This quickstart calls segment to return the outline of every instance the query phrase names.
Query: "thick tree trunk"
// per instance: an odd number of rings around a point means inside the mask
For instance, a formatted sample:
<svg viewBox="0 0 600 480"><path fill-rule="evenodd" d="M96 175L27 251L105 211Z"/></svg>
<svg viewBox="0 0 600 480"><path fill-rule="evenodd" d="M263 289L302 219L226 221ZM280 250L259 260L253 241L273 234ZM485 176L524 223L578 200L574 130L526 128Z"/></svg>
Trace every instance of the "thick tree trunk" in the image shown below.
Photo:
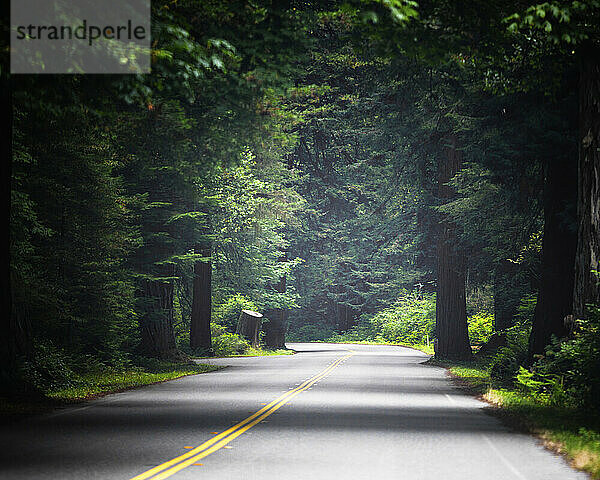
<svg viewBox="0 0 600 480"><path fill-rule="evenodd" d="M567 332L564 323L564 317L572 313L575 253L577 242L577 232L575 212L577 185L577 175L576 164L570 159L550 159L546 171L544 193L544 230L543 234L540 284L531 332L529 349L530 359L537 354L543 354L546 346L550 343L552 335L562 338Z"/></svg>
<svg viewBox="0 0 600 480"><path fill-rule="evenodd" d="M265 314L269 321L264 324L263 329L265 333L264 342L266 347L274 349L282 349L286 348L285 343L285 339L287 319L287 310L283 309L274 309Z"/></svg>
<svg viewBox="0 0 600 480"><path fill-rule="evenodd" d="M4 200L5 208L4 212L7 229L3 235L1 274L2 278L0 290L2 309L4 340L0 342L0 393L32 396L40 394L35 386L25 381L20 374L23 360L32 357L31 323L27 312L16 308L13 301L15 278L18 272L12 272L11 265L11 229L12 189L12 171L13 157L12 144L13 122L12 83L10 74L5 69L0 78L4 116L7 123L7 141L2 142L3 158L1 165L2 191L1 195ZM8 46L9 28L3 31ZM6 2L4 11L8 14L9 2Z"/></svg>
<svg viewBox="0 0 600 480"><path fill-rule="evenodd" d="M579 318L585 318L586 304L600 304L600 285L592 270L600 271L600 251L600 48L590 45L583 48L580 73L579 151L578 180L578 202L577 206L578 224L578 240L575 269L573 312Z"/></svg>
<svg viewBox="0 0 600 480"><path fill-rule="evenodd" d="M1 286L2 306L4 324L5 340L0 343L0 361L1 365L0 382L0 390L6 393L14 388L15 374L18 369L18 358L26 353L26 343L27 333L22 322L14 314L12 307L10 256L11 245L10 236L11 198L12 176L12 123L13 119L11 86L9 74L5 71L1 75L2 93L2 102L4 106L5 118L8 122L8 141L2 141L3 159L1 167L2 171L2 196L5 206L5 223L7 229L3 235L2 260L1 270L2 274ZM9 32L6 29L5 36Z"/></svg>
<svg viewBox="0 0 600 480"><path fill-rule="evenodd" d="M156 281L146 280L144 283L144 290L145 298L148 303L145 313L141 320L140 325L141 336L140 349L141 353L148 356L167 359L172 358L178 358L180 355L176 347L173 325L173 294L174 292L173 283L168 281Z"/></svg>
<svg viewBox="0 0 600 480"><path fill-rule="evenodd" d="M257 348L260 343L259 333L261 328L261 322L262 314L248 310L242 310L238 322L236 333L246 339L253 347Z"/></svg>
<svg viewBox="0 0 600 480"><path fill-rule="evenodd" d="M212 266L212 262L205 260L200 260L195 262L194 268L193 291L190 331L190 345L192 349L201 349L206 351L210 351L212 347L212 342L210 326L211 318ZM210 248L197 248L197 253L201 253L206 260L211 255Z"/></svg>
<svg viewBox="0 0 600 480"><path fill-rule="evenodd" d="M278 308L276 309L272 309L265 313L265 317L270 320L263 325L263 329L265 333L264 342L266 347L276 349L281 349L285 348L285 336L287 324L287 309ZM286 277L285 275L280 278L280 280L274 288L276 292L283 293L286 291Z"/></svg>
<svg viewBox="0 0 600 480"><path fill-rule="evenodd" d="M446 219L441 219L439 226L437 253L437 285L436 308L436 335L437 339L435 356L439 358L468 358L472 356L468 335L466 312L465 273L465 261L463 256L455 250L456 241L455 226ZM462 157L456 146L456 136L450 136L445 157L440 161L438 169L438 194L440 198L448 200L454 196L454 192L446 183L462 168Z"/></svg>

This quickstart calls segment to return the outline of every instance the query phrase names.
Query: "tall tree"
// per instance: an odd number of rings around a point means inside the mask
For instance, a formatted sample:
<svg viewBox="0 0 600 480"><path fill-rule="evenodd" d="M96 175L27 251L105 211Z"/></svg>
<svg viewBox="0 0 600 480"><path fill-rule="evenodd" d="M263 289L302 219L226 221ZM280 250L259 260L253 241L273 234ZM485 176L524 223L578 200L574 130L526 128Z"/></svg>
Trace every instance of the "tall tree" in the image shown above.
<svg viewBox="0 0 600 480"><path fill-rule="evenodd" d="M211 331L210 327L211 319L212 289L212 272L211 251L210 246L198 246L195 253L201 255L202 259L197 259L194 263L193 292L190 327L190 345L192 349L210 352L212 346Z"/></svg>
<svg viewBox="0 0 600 480"><path fill-rule="evenodd" d="M578 198L577 205L577 214L579 219L573 310L576 317L586 317L586 304L600 304L600 283L595 273L600 271L600 48L597 37L581 45L579 100L579 116ZM600 8L596 8L593 18L598 21Z"/></svg>
<svg viewBox="0 0 600 480"><path fill-rule="evenodd" d="M551 158L548 160L545 174L544 197L544 225L542 245L541 274L540 286L533 320L530 341L530 355L543 354L546 346L550 343L552 335L563 337L569 331L563 319L572 312L574 275L574 266L577 238L575 210L577 186L577 178L576 163L568 157Z"/></svg>
<svg viewBox="0 0 600 480"><path fill-rule="evenodd" d="M439 226L437 260L436 332L437 341L435 357L444 358L471 358L471 351L467 329L465 284L466 268L466 260L463 254L456 250L456 225L447 219L440 219ZM455 194L448 183L462 168L462 155L458 148L456 134L451 134L445 139L447 143L444 147L444 156L440 158L438 165L438 196L443 201L447 201L453 198Z"/></svg>

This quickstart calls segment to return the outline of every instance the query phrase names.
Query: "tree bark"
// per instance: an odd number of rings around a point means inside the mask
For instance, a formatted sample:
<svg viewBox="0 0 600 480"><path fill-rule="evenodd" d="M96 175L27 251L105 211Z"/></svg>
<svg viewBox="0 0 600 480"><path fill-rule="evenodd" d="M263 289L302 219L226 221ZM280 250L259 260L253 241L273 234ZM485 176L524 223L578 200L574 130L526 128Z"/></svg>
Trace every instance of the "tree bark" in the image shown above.
<svg viewBox="0 0 600 480"><path fill-rule="evenodd" d="M455 246L457 242L454 224L444 217L439 223L437 251L437 285L436 308L436 334L437 338L435 356L439 358L470 358L472 354L468 336L466 311L465 276L465 260L463 255L456 251ZM462 168L462 157L456 146L456 136L452 135L448 139L448 144L444 158L440 160L438 168L438 196L443 200L449 200L455 196L453 191L446 183Z"/></svg>
<svg viewBox="0 0 600 480"><path fill-rule="evenodd" d="M145 355L163 359L178 358L180 355L176 347L173 325L173 296L174 290L172 282L166 281L144 280L144 295L148 305L140 323L141 342L140 343L140 352Z"/></svg>
<svg viewBox="0 0 600 480"><path fill-rule="evenodd" d="M264 316L270 320L263 325L263 329L265 333L264 340L266 347L276 349L285 349L285 337L287 322L287 309L278 308L267 311ZM286 277L285 275L281 277L279 282L274 286L274 290L280 293L284 293L286 290Z"/></svg>
<svg viewBox="0 0 600 480"><path fill-rule="evenodd" d="M283 309L274 309L265 314L269 321L264 324L263 329L265 333L264 342L266 347L274 349L285 349L285 339L287 319L287 310Z"/></svg>
<svg viewBox="0 0 600 480"><path fill-rule="evenodd" d="M260 343L259 333L261 328L261 322L262 314L248 310L242 310L238 322L236 333L244 338L256 349Z"/></svg>
<svg viewBox="0 0 600 480"><path fill-rule="evenodd" d="M578 240L575 267L575 276L573 302L573 312L576 317L584 318L586 314L586 304L600 304L600 285L592 270L600 271L600 106L600 48L591 44L583 47L580 70L579 101L579 147L578 170L578 200L577 204L578 226Z"/></svg>
<svg viewBox="0 0 600 480"><path fill-rule="evenodd" d="M577 232L575 210L577 186L577 171L575 162L568 158L550 159L546 169L544 193L544 229L543 234L540 284L529 343L530 361L536 354L543 354L546 346L551 342L552 335L562 337L568 333L564 323L564 317L572 313L575 256L577 241Z"/></svg>
<svg viewBox="0 0 600 480"><path fill-rule="evenodd" d="M193 294L190 329L190 345L192 349L200 349L210 351L212 348L212 342L210 325L211 319L212 266L211 260L197 260L194 265ZM198 247L196 251L201 254L205 259L211 256L210 247Z"/></svg>
<svg viewBox="0 0 600 480"><path fill-rule="evenodd" d="M2 196L5 206L5 223L7 229L3 235L2 260L1 270L2 274L0 293L2 300L2 306L5 338L0 344L0 392L8 394L33 392L35 389L32 385L25 383L19 375L21 360L31 355L31 327L28 317L17 312L13 307L13 281L11 269L11 227L12 189L12 164L13 160L12 143L13 121L12 88L10 74L6 69L0 77L3 109L7 123L7 139L2 144L3 155L4 159L1 163L2 187ZM9 43L9 28L3 31L7 46ZM7 2L4 9L5 13L9 13L9 3Z"/></svg>

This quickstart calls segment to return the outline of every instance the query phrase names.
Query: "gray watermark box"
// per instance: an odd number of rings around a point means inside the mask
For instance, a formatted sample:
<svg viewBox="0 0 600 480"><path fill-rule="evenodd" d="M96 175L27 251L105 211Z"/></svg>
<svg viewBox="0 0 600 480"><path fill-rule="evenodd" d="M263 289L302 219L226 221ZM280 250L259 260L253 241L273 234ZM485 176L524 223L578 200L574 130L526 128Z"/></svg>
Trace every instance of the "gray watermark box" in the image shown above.
<svg viewBox="0 0 600 480"><path fill-rule="evenodd" d="M11 73L98 73L137 74L150 72L150 49L151 43L150 0L11 0Z"/></svg>

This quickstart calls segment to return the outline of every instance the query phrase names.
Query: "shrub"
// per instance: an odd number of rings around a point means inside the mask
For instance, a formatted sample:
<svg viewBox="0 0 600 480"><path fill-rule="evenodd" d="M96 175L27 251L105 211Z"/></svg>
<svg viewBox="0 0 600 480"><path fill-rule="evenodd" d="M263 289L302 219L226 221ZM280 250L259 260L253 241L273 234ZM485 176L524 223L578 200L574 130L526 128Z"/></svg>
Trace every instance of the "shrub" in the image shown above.
<svg viewBox="0 0 600 480"><path fill-rule="evenodd" d="M373 338L379 337L389 342L396 343L425 344L428 336L432 340L435 329L435 295L426 293L422 294L415 291L410 293L405 292L394 305L378 313L370 319L371 329L371 334Z"/></svg>
<svg viewBox="0 0 600 480"><path fill-rule="evenodd" d="M211 323L212 341L213 349L215 356L227 356L245 353L250 347L249 343L244 339L238 335L230 332L223 326L216 323Z"/></svg>
<svg viewBox="0 0 600 480"><path fill-rule="evenodd" d="M577 320L572 338L560 341L555 338L551 345L547 347L545 356L536 363L533 368L533 373L539 376L552 377L557 379L565 391L560 393L561 397L552 399L555 403L560 401L577 407L593 409L600 412L598 400L600 396L600 308L596 306L589 309L589 314L586 320Z"/></svg>
<svg viewBox="0 0 600 480"><path fill-rule="evenodd" d="M491 336L493 332L493 323L494 315L486 312L480 312L469 317L468 322L468 327L470 343L474 345L479 345L485 343Z"/></svg>
<svg viewBox="0 0 600 480"><path fill-rule="evenodd" d="M66 355L63 350L55 346L52 342L48 341L43 342L35 341L33 345L33 350L29 359L23 363L21 373L22 378L28 383L40 391L47 392L52 389L67 387L71 385L76 376L70 366L71 360Z"/></svg>
<svg viewBox="0 0 600 480"><path fill-rule="evenodd" d="M506 330L507 340L507 346L501 348L491 361L490 375L493 379L503 383L512 383L515 379L520 367L527 363L528 351L528 342L530 330L529 324L525 323L519 323Z"/></svg>
<svg viewBox="0 0 600 480"><path fill-rule="evenodd" d="M257 311L258 309L256 304L246 297L240 294L236 294L228 298L224 303L215 305L213 309L213 318L214 322L225 327L231 332L235 332L240 314L243 309Z"/></svg>
<svg viewBox="0 0 600 480"><path fill-rule="evenodd" d="M331 337L334 333L333 329L327 326L311 324L306 324L289 332L286 336L287 341L303 342L322 341Z"/></svg>

